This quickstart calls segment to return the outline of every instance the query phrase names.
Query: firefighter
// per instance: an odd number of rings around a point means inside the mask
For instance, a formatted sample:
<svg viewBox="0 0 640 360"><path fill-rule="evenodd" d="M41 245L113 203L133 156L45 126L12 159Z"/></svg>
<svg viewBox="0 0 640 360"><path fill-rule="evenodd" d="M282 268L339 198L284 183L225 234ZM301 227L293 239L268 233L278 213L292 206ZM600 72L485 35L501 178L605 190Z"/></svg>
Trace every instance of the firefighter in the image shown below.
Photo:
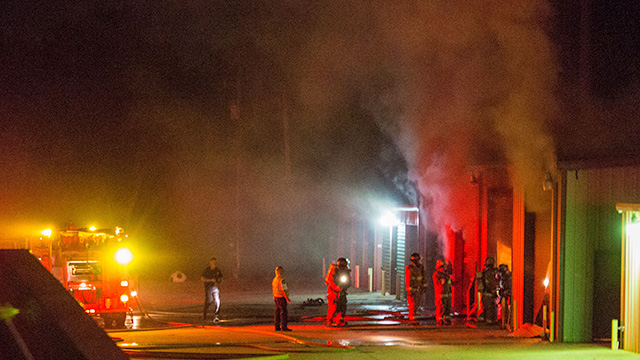
<svg viewBox="0 0 640 360"><path fill-rule="evenodd" d="M328 310L325 325L331 327L335 320L335 326L342 326L346 325L345 318L347 307L347 290L351 285L350 270L348 260L342 257L337 260L336 264L331 264L329 269L325 278L325 282L327 285L327 294Z"/></svg>
<svg viewBox="0 0 640 360"><path fill-rule="evenodd" d="M216 265L218 260L214 257L210 257L210 265L204 269L201 276L201 280L204 284L205 296L205 300L203 314L203 322L206 321L207 315L207 311L211 304L215 302L215 309L214 322L219 323L220 300L219 291L219 286L222 280L222 272Z"/></svg>
<svg viewBox="0 0 640 360"><path fill-rule="evenodd" d="M510 323L511 321L510 316L510 312L512 289L511 273L508 268L508 265L504 264L500 264L498 268L499 290L500 302L502 306L502 318L505 325L510 329Z"/></svg>
<svg viewBox="0 0 640 360"><path fill-rule="evenodd" d="M421 256L417 253L413 253L410 258L411 264L405 267L405 280L408 308L408 317L411 322L415 322L416 305L420 303L420 297L427 285L426 274L424 267L421 262Z"/></svg>
<svg viewBox="0 0 640 360"><path fill-rule="evenodd" d="M486 321L487 324L494 324L497 319L497 305L496 301L498 292L498 270L495 266L495 260L491 257L487 257L485 261L485 267L482 272L478 274L478 291L482 293L482 299L483 313L478 318L478 322Z"/></svg>
<svg viewBox="0 0 640 360"><path fill-rule="evenodd" d="M434 272L432 278L433 278L435 299L436 313L436 319L437 325L451 325L451 300L453 283L451 278L448 264L442 260L437 260Z"/></svg>

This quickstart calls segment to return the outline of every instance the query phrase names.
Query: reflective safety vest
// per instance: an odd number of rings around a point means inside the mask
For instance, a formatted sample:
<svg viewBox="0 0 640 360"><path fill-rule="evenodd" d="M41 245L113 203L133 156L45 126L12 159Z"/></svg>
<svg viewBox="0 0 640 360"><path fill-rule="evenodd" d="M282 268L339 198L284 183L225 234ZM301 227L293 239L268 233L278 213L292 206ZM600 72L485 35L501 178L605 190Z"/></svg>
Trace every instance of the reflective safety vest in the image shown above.
<svg viewBox="0 0 640 360"><path fill-rule="evenodd" d="M286 281L281 277L277 275L273 278L272 285L272 289L273 297L284 297L288 298L288 287Z"/></svg>

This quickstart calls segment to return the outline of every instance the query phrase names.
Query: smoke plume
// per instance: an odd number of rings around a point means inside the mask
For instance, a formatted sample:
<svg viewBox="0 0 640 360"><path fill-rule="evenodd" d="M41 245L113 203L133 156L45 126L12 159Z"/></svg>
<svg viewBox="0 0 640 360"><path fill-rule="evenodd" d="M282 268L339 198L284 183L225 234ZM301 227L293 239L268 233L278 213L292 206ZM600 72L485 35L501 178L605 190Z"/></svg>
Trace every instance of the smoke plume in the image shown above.
<svg viewBox="0 0 640 360"><path fill-rule="evenodd" d="M428 214L429 228L445 239L447 229L473 231L468 207L478 191L468 184L472 166L502 163L511 168L512 182L526 191L529 210L544 209L546 196L542 193L541 184L545 173L555 167L554 143L546 127L555 114L555 91L557 71L553 47L545 32L550 10L546 0L505 2L498 1L426 2L401 1L370 6L364 2L336 3L318 11L317 19L310 27L313 31L301 53L303 60L297 76L301 79L301 91L308 106L319 109L356 95L384 133L392 139L408 164L410 179L416 183Z"/></svg>

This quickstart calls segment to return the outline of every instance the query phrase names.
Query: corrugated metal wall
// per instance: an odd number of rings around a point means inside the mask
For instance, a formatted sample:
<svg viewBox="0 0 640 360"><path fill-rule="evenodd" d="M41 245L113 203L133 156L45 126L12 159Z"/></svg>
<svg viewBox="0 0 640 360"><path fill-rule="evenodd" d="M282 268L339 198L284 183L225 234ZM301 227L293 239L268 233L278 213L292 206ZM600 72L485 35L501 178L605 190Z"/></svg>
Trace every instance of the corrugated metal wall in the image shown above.
<svg viewBox="0 0 640 360"><path fill-rule="evenodd" d="M399 281L400 283L397 287L399 290L399 295L396 291L396 295L402 298L406 298L406 287L404 286L405 266L405 259L407 255L405 250L406 244L406 228L405 224L400 224L397 228L397 239L396 270L396 281Z"/></svg>
<svg viewBox="0 0 640 360"><path fill-rule="evenodd" d="M393 247L393 229L386 228L382 233L381 264L381 268L385 275L384 276L382 287L387 291L385 292L391 293L391 289L392 281L391 282L392 271L391 270L394 265L393 260L393 253L392 255Z"/></svg>
<svg viewBox="0 0 640 360"><path fill-rule="evenodd" d="M638 353L640 353L640 245L640 225L637 221L640 212L632 210L640 210L640 205L634 205L631 210L627 206L623 206L624 210L622 225L622 268L621 314L620 323L624 328L621 338L622 340L622 349Z"/></svg>
<svg viewBox="0 0 640 360"><path fill-rule="evenodd" d="M620 226L621 219L615 208L616 203L627 203L640 202L640 166L579 170L567 171L564 249L565 257L562 265L564 272L564 302L562 338L566 342L590 342L595 337L600 337L599 332L605 333L609 331L611 318L619 318L621 241Z"/></svg>
<svg viewBox="0 0 640 360"><path fill-rule="evenodd" d="M404 284L405 260L408 255L406 253L406 226L403 222L398 225L393 227L392 230L383 236L382 251L382 270L385 271L385 288L389 294L396 294L397 296L404 297L406 292ZM397 292L398 288L400 292L398 296Z"/></svg>

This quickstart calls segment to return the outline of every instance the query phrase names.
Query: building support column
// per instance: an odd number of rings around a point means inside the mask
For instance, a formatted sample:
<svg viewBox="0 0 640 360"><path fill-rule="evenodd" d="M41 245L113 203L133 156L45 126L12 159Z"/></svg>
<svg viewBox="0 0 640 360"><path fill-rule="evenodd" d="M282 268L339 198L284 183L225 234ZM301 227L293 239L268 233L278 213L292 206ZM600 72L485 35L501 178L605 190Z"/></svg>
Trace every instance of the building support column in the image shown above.
<svg viewBox="0 0 640 360"><path fill-rule="evenodd" d="M512 300L518 304L515 310L514 317L518 323L514 326L519 327L522 323L523 316L524 284L524 273L525 227L525 200L523 188L514 186L513 191L513 227L512 250Z"/></svg>

